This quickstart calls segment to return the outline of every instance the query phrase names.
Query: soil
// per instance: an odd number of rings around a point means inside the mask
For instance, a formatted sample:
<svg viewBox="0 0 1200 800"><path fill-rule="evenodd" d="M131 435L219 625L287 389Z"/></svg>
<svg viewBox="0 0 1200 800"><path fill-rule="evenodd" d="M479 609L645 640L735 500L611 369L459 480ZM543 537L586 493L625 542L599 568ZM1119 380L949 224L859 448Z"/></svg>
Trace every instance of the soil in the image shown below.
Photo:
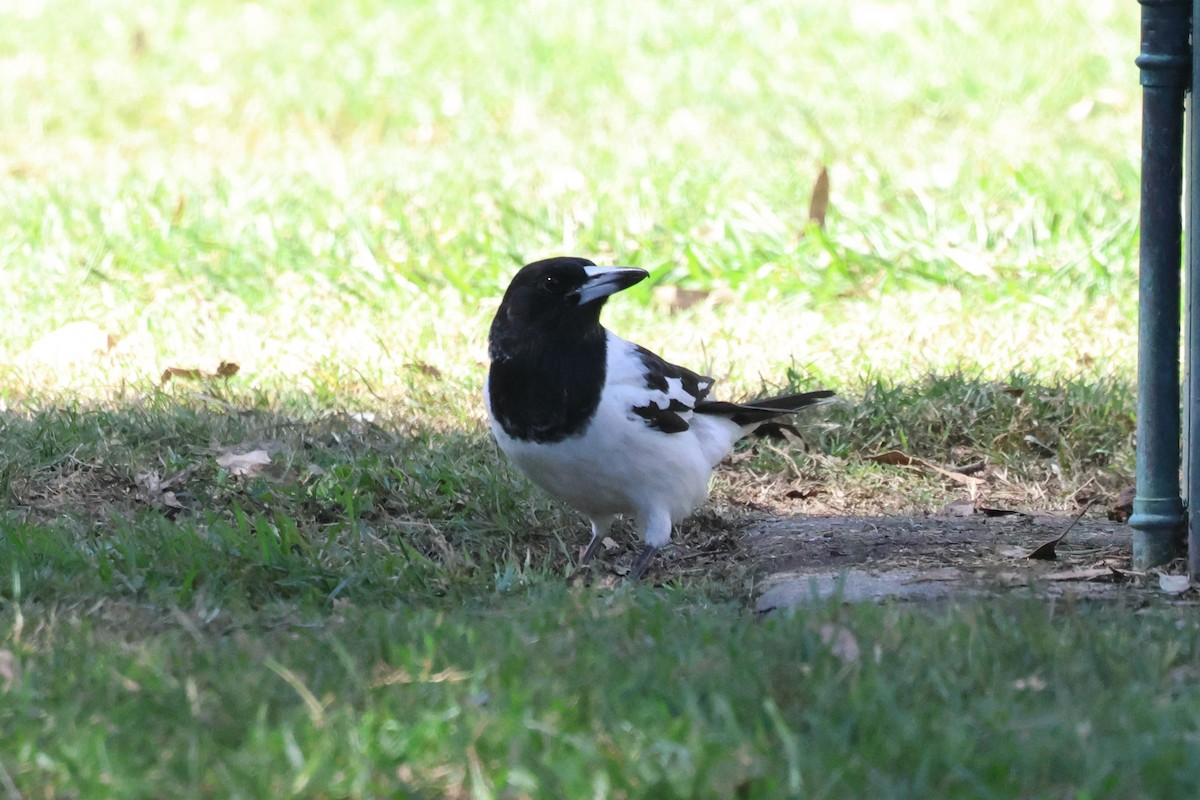
<svg viewBox="0 0 1200 800"><path fill-rule="evenodd" d="M754 603L763 612L838 596L848 602L889 600L936 601L964 595L1020 592L1039 597L1119 598L1162 593L1158 575L1132 572L1129 527L1100 517L1079 518L1065 515L1013 514L992 517L977 513L966 516L787 516L759 522L749 527L741 540L754 577ZM1030 558L1032 552L1063 534L1067 534L1054 548L1043 547L1040 558ZM1195 598L1195 591L1188 591L1175 599Z"/></svg>

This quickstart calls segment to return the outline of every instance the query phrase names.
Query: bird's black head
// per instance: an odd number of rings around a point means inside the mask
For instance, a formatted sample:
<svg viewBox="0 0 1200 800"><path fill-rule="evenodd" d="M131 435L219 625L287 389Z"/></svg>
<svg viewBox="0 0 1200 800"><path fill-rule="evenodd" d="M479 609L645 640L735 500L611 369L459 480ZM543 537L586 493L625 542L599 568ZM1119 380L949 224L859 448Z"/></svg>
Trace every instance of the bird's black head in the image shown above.
<svg viewBox="0 0 1200 800"><path fill-rule="evenodd" d="M491 347L494 359L498 348L502 351L529 337L577 337L601 333L598 320L601 308L609 295L634 285L644 279L648 273L642 269L621 267L601 267L586 259L573 257L556 257L528 264L515 275L506 292L491 329Z"/></svg>

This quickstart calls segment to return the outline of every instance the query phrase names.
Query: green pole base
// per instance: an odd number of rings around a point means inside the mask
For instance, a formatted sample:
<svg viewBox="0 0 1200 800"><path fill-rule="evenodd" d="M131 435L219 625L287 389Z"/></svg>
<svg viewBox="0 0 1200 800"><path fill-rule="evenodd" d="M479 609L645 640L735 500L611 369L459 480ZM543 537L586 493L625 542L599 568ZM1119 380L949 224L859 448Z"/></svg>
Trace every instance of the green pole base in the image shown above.
<svg viewBox="0 0 1200 800"><path fill-rule="evenodd" d="M1185 555L1184 540L1185 519L1182 503L1176 500L1135 500L1133 512L1128 524L1134 529L1132 540L1133 557L1132 562L1133 569L1141 571L1165 564Z"/></svg>

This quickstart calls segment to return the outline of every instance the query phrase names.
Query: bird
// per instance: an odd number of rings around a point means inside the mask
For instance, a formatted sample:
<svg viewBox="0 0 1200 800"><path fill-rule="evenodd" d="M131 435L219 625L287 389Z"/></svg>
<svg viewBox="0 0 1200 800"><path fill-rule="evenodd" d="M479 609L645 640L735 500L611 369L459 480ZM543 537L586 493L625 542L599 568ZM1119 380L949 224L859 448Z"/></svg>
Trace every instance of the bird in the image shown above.
<svg viewBox="0 0 1200 800"><path fill-rule="evenodd" d="M509 460L548 495L582 513L591 523L592 536L579 561L588 563L618 516L632 517L644 546L626 577L637 582L661 547L668 543L673 528L706 500L710 475L739 440L763 424L834 397L833 391L811 391L737 403L710 398L714 379L669 362L648 349L613 334L601 325L600 312L609 297L648 278L646 270L633 267L599 266L585 258L560 256L528 263L512 277L489 329L488 348L490 363L484 389L484 403L494 438Z"/></svg>

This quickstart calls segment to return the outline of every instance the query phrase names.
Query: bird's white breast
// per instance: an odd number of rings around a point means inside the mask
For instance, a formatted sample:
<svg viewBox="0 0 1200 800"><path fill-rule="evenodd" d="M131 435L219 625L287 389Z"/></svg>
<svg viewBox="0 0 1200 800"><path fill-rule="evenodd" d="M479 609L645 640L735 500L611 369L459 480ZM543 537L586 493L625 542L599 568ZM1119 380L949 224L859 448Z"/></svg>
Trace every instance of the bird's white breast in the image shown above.
<svg viewBox="0 0 1200 800"><path fill-rule="evenodd" d="M653 402L665 409L673 398L690 406L695 399L685 393L679 379L669 381L666 393L647 387L645 371L633 344L607 333L606 379L599 407L583 433L556 443L538 443L513 439L496 422L488 402L493 433L503 452L537 484L556 498L593 517L622 514L639 516L661 508L677 523L705 500L710 473L743 432L739 426L721 417L680 412L690 426L685 432L667 433L653 429L631 409Z"/></svg>

